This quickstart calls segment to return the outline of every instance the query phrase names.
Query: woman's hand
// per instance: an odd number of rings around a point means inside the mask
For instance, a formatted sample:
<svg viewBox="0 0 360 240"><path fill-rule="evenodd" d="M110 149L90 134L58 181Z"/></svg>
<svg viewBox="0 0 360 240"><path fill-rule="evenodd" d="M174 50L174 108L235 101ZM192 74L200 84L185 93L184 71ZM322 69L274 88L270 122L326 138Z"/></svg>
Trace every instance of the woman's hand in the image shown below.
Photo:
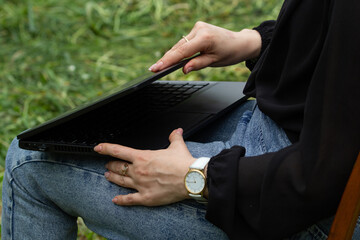
<svg viewBox="0 0 360 240"><path fill-rule="evenodd" d="M146 150L138 150L115 144L103 143L96 146L94 150L101 154L108 155L121 159L120 161L115 161L109 162L105 167L109 170L104 174L108 180L120 186L135 189L139 192L126 195L120 195L113 198L114 203L120 205L139 205L152 206L163 205L183 200L188 197L188 193L184 185L184 178L190 166L195 160L191 155L186 146L182 136L183 130L178 128L169 135L170 145L167 149L154 151ZM124 172L124 166L126 170L126 164L128 164L128 169ZM125 176L122 174L126 172Z"/></svg>
<svg viewBox="0 0 360 240"><path fill-rule="evenodd" d="M209 24L202 22L197 22L189 34L175 45L156 63L149 68L150 71L156 72L164 69L178 62L183 59L192 56L200 51L201 55L191 60L184 66L183 71L185 74L190 72L190 71L202 69L208 66L215 67L225 66L235 64L245 60L251 59L256 57L260 54L261 46L261 36L257 31L253 30L245 29L239 32L235 32Z"/></svg>

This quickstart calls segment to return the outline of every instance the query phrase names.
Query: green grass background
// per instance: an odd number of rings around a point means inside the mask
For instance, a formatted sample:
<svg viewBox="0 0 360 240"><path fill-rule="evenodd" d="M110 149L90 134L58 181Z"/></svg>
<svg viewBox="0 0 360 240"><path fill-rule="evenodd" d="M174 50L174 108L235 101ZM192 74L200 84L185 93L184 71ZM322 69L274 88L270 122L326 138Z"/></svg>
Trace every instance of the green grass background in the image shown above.
<svg viewBox="0 0 360 240"><path fill-rule="evenodd" d="M188 33L196 21L200 20L236 31L255 26L266 19L275 19L281 7L282 0L224 0L220 1L204 0L189 0L185 1L175 0L101 0L97 1L77 0L0 0L0 153L0 186L3 178L6 151L11 141L19 132L37 125L108 91L113 88L145 73L150 66L184 35ZM171 80L178 80L245 81L250 73L242 64L223 68L210 68L184 76L179 70L165 78ZM80 220L79 239L98 239L102 238L87 229Z"/></svg>

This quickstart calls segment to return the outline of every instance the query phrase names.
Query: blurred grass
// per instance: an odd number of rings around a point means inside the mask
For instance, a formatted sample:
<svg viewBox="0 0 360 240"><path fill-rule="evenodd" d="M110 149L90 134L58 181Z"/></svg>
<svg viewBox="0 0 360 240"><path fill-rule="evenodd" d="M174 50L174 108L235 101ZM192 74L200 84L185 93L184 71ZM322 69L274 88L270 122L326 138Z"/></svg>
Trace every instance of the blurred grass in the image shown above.
<svg viewBox="0 0 360 240"><path fill-rule="evenodd" d="M207 0L189 0L185 1L175 0L101 0L97 1L77 0L0 0L0 120L0 182L2 178L6 152L12 139L21 131L30 128L107 91L133 78L140 76L146 72L148 68L185 34L189 32L196 21L200 20L236 31L255 26L264 20L277 18L282 0L225 0L221 1ZM242 64L225 68L207 69L184 76L180 70L166 77L168 79L245 81L250 73ZM91 232L85 234L86 230L82 230L79 239L99 239Z"/></svg>

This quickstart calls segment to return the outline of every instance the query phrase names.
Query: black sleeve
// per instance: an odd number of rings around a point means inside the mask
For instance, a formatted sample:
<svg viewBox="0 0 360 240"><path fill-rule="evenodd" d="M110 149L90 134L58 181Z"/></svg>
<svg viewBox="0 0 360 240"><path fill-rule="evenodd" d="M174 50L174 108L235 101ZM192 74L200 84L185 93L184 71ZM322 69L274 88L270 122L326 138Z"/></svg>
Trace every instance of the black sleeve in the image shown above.
<svg viewBox="0 0 360 240"><path fill-rule="evenodd" d="M271 40L272 34L274 30L276 23L277 22L273 20L269 20L262 23L258 26L254 28L252 28L260 33L262 43L260 55L256 58L252 59L246 61L246 65L250 71L252 70L260 57L269 44Z"/></svg>
<svg viewBox="0 0 360 240"><path fill-rule="evenodd" d="M257 239L261 238L272 239L281 239L304 229L320 220L334 215L348 178L360 148L360 91L360 32L356 30L360 21L360 3L350 0L346 3L335 0L332 3L327 34L318 62L313 73L305 104L304 121L299 141L288 147L277 152L254 157L244 157L245 150L241 147L234 147L221 153L209 161L208 172L209 202L206 218L222 229L233 239Z"/></svg>

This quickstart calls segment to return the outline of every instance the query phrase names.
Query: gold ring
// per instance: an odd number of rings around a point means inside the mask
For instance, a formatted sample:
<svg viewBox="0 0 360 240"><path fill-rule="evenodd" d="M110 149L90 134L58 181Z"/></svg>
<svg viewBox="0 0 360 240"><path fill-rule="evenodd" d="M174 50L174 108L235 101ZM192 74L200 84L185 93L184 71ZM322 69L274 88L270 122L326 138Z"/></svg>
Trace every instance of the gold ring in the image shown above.
<svg viewBox="0 0 360 240"><path fill-rule="evenodd" d="M123 169L122 167L120 175L125 176L126 176L127 172L129 168L128 163L126 163L123 165Z"/></svg>
<svg viewBox="0 0 360 240"><path fill-rule="evenodd" d="M182 36L183 40L184 38L186 42L190 42L189 41L186 37L187 36Z"/></svg>

